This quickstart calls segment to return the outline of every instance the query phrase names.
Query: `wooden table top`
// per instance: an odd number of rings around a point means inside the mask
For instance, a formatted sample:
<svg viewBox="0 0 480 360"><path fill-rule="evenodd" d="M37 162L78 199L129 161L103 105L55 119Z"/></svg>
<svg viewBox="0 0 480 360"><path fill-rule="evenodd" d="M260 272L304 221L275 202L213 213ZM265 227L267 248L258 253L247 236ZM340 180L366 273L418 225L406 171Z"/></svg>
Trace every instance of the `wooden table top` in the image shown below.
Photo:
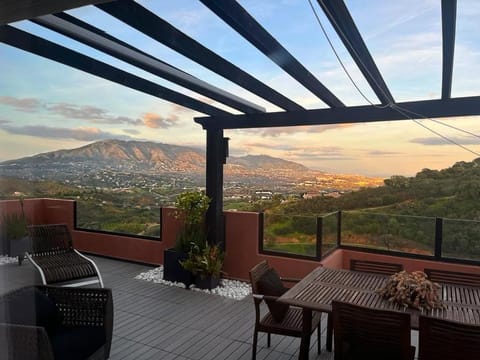
<svg viewBox="0 0 480 360"><path fill-rule="evenodd" d="M446 308L427 311L421 311L390 302L382 298L376 291L385 284L390 276L358 272L348 270L319 267L314 270L279 298L279 301L292 305L323 312L332 312L332 300L344 301L363 306L379 309L407 312L411 313L411 325L413 329L418 329L418 317L422 314L460 322L480 325L480 288L448 284L441 284L441 296Z"/></svg>

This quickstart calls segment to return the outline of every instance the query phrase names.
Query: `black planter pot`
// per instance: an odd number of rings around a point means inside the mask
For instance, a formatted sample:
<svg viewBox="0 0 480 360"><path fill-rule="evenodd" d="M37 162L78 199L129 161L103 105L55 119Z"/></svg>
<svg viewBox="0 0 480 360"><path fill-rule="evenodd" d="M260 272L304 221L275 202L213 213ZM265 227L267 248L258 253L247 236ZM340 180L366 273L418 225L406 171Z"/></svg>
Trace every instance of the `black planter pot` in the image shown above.
<svg viewBox="0 0 480 360"><path fill-rule="evenodd" d="M187 289L193 282L193 277L190 271L185 270L181 265L180 261L186 260L188 256L186 253L176 251L176 250L172 248L170 249L164 249L164 274L163 279L167 281L178 282L184 283Z"/></svg>
<svg viewBox="0 0 480 360"><path fill-rule="evenodd" d="M12 257L17 257L18 259L18 264L21 265L24 258L25 252L31 252L32 250L32 242L30 236L26 236L18 239L10 239L10 243L9 256Z"/></svg>
<svg viewBox="0 0 480 360"><path fill-rule="evenodd" d="M195 276L195 286L202 289L206 289L210 290L217 287L218 286L220 282L220 278L218 277L212 276L208 276L203 278L200 276Z"/></svg>

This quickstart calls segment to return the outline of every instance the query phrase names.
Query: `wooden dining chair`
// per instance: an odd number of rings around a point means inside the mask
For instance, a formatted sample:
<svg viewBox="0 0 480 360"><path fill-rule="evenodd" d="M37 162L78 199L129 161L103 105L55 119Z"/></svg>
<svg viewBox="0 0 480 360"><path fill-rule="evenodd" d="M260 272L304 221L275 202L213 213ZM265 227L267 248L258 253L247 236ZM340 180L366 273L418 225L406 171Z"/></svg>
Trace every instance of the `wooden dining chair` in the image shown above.
<svg viewBox="0 0 480 360"><path fill-rule="evenodd" d="M392 275L403 270L403 264L383 262L354 259L350 259L350 270L364 272L379 274L388 275Z"/></svg>
<svg viewBox="0 0 480 360"><path fill-rule="evenodd" d="M267 346L270 347L271 341L271 334L276 334L301 338L304 336L311 336L315 330L317 330L318 352L321 353L321 313L315 312L312 313L312 325L310 331L305 335L302 329L303 321L303 313L302 309L279 303L276 300L288 289L282 285L282 282L292 282L299 281L296 279L280 278L274 269L269 266L267 261L264 260L251 269L249 273L252 289L255 311L255 321L252 354L252 359L256 359L256 351L259 332L267 333ZM260 306L263 301L267 304L269 311L262 315Z"/></svg>
<svg viewBox="0 0 480 360"><path fill-rule="evenodd" d="M419 355L418 360L436 360L440 359L457 360L463 360L480 359L480 325L474 325L461 323L453 321L423 316L419 316Z"/></svg>
<svg viewBox="0 0 480 360"><path fill-rule="evenodd" d="M475 274L460 272L456 272L444 270L426 268L424 271L427 275L430 281L441 283L456 284L456 285L480 287L480 274Z"/></svg>
<svg viewBox="0 0 480 360"><path fill-rule="evenodd" d="M414 359L415 351L415 347L411 347L410 332L410 315L406 313L388 310L384 310L374 309L334 300L332 304L334 339L334 360L341 360L365 359L374 360L409 360Z"/></svg>

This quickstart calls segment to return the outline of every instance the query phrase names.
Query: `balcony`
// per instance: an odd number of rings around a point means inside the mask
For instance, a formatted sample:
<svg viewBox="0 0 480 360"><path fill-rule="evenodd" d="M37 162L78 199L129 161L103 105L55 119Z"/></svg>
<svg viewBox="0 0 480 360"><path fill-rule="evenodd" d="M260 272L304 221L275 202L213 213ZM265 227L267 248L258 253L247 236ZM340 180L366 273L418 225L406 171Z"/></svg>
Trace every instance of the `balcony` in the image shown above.
<svg viewBox="0 0 480 360"><path fill-rule="evenodd" d="M115 311L111 359L248 359L251 355L251 344L253 332L254 311L251 297L238 301L134 279L135 275L163 263L163 250L172 246L180 224L171 214L172 209L161 209L161 240L155 240L84 230L75 228L75 201L51 199L26 199L25 204L26 215L34 223L66 223L70 227L76 248L93 255L104 278L105 285L113 289ZM321 221L319 240L328 239L327 246L319 245L324 251L324 256L300 256L264 249L263 238L263 216L257 213L225 212L226 246L225 270L229 277L244 280L248 279L248 270L261 260L266 259L284 276L302 278L320 264L331 268L348 269L353 259L401 263L407 271L421 270L431 268L480 274L480 266L471 260L463 261L457 259L435 258L435 246L430 254L411 254L388 250L375 250L336 244L338 219L338 213ZM27 261L21 267L16 264L0 265L0 293L5 292L18 287L39 282L39 277ZM267 348L265 335L259 337L258 358L284 359L297 358L300 340L287 337L273 336L271 348ZM325 317L322 322L322 355L316 356L316 345L313 336L310 353L310 359L333 359L333 355L325 350L326 322ZM0 207L1 213L18 211L16 201L1 201ZM414 331L412 345L417 345Z"/></svg>

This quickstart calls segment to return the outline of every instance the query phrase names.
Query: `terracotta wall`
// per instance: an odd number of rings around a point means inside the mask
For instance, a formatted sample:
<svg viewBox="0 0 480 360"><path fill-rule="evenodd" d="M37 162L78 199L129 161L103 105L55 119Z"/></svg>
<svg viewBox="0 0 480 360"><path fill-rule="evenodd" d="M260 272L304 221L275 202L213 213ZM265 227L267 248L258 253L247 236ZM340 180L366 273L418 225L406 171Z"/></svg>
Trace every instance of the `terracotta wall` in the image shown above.
<svg viewBox="0 0 480 360"><path fill-rule="evenodd" d="M464 265L438 262L375 254L342 249L338 249L321 261L299 259L260 254L258 245L259 223L259 213L229 211L224 213L225 217L226 238L225 242L226 252L224 270L230 278L248 280L248 270L262 260L266 260L277 269L282 276L300 278L304 276L321 264L327 267L349 269L350 259L361 259L375 261L402 263L407 271L421 270L428 268L448 269L454 271L476 273L480 274L480 266ZM70 227L75 247L80 250L95 254L121 259L158 265L163 263L163 250L174 246L176 236L181 224L172 215L173 209L162 208L162 231L161 240L153 240L74 229L74 201L54 199L29 199L24 202L25 212L32 224L51 223L66 223ZM20 206L19 201L0 201L0 214L7 212L20 212Z"/></svg>

